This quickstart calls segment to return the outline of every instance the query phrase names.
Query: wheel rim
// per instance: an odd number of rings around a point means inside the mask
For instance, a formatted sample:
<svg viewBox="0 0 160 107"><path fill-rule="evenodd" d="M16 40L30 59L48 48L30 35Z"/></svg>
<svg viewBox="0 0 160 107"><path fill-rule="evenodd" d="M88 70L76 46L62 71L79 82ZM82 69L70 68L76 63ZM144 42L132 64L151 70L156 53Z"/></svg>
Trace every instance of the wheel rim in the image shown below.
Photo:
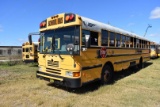
<svg viewBox="0 0 160 107"><path fill-rule="evenodd" d="M108 82L110 77L110 73L109 70L105 70L104 75L104 82Z"/></svg>

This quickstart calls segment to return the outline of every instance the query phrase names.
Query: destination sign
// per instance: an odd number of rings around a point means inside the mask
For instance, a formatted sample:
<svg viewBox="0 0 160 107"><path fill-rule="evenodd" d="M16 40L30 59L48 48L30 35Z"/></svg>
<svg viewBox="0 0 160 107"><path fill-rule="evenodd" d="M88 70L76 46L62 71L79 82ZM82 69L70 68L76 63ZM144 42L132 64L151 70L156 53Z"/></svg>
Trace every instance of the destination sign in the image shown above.
<svg viewBox="0 0 160 107"><path fill-rule="evenodd" d="M52 20L48 21L48 26L54 26L52 25L62 24L63 22L63 17L60 18L59 18Z"/></svg>

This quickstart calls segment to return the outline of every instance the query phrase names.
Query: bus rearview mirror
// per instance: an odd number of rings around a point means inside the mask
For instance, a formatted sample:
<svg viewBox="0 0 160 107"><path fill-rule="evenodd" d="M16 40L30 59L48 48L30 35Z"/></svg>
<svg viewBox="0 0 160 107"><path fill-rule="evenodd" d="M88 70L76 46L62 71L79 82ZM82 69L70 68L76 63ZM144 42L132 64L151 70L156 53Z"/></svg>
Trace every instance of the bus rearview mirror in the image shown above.
<svg viewBox="0 0 160 107"><path fill-rule="evenodd" d="M28 39L31 46L32 43L32 36L30 35L28 35Z"/></svg>
<svg viewBox="0 0 160 107"><path fill-rule="evenodd" d="M85 35L85 48L91 47L90 46L90 35Z"/></svg>

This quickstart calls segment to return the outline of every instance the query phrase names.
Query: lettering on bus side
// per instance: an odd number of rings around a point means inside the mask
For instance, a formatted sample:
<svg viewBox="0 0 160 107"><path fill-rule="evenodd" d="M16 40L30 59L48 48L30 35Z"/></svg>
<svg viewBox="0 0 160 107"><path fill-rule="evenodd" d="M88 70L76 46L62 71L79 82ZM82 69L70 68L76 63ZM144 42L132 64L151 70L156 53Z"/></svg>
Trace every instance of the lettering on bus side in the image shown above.
<svg viewBox="0 0 160 107"><path fill-rule="evenodd" d="M50 26L59 24L63 23L63 18L59 18L52 20L48 21L48 26Z"/></svg>
<svg viewBox="0 0 160 107"><path fill-rule="evenodd" d="M96 25L88 22L83 21L84 26L87 26L92 27Z"/></svg>

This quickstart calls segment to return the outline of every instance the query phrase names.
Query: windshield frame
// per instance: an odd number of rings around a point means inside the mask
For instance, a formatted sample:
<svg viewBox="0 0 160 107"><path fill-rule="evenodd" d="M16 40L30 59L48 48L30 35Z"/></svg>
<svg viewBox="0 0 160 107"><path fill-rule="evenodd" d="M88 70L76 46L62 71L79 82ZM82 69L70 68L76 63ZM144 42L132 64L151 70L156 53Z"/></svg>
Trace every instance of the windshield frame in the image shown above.
<svg viewBox="0 0 160 107"><path fill-rule="evenodd" d="M66 55L70 55L70 52L63 48L63 52L61 49L52 49L51 52L50 52L43 50L45 46L45 43L48 43L44 41L44 38L51 37L53 38L51 39L55 38L55 41L60 39L60 47L62 48L61 46L65 44L63 44L64 42L67 46L67 44L65 40L66 38L64 37L68 35L64 33L68 33L71 34L69 39L70 39L70 43L73 43L75 48L77 48L77 50L74 50L72 54L75 55L80 55L80 26L78 25L74 25L76 26L71 26L55 29L42 31L39 33L43 34L40 36L40 48L39 46L40 52L39 50L40 54L57 54ZM48 36L49 34L53 36ZM65 30L64 31L64 32L61 31ZM77 44L74 43L77 42ZM50 47L49 49L51 49ZM63 38L65 39L62 39Z"/></svg>

